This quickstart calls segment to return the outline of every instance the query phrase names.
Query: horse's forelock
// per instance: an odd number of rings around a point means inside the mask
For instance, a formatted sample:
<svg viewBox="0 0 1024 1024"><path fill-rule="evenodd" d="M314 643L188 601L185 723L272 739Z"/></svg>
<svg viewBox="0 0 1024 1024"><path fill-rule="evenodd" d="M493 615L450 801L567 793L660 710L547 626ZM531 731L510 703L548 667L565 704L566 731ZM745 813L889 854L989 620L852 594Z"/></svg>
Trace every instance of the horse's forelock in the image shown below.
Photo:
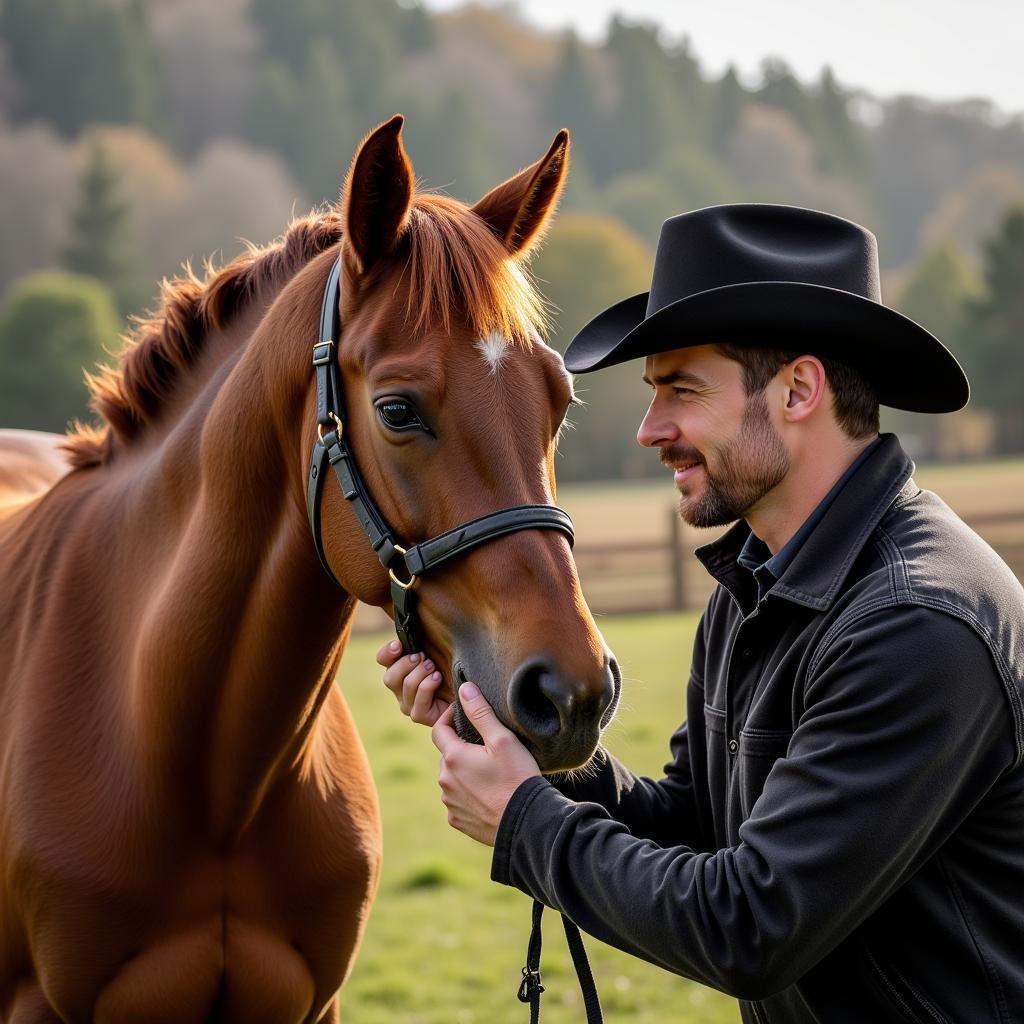
<svg viewBox="0 0 1024 1024"><path fill-rule="evenodd" d="M511 256L486 224L462 203L439 194L423 193L414 198L407 235L409 252L406 267L410 277L406 315L412 329L422 332L435 325L449 332L452 310L463 311L476 338L496 334L529 348L535 338L544 334L548 323L543 301L521 264Z"/></svg>

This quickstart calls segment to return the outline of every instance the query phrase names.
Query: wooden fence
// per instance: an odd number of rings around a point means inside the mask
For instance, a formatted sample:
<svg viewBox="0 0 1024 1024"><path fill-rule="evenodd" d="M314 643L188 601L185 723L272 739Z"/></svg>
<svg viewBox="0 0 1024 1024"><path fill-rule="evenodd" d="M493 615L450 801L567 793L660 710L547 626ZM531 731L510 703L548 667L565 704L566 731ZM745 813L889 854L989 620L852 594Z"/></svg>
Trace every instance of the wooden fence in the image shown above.
<svg viewBox="0 0 1024 1024"><path fill-rule="evenodd" d="M713 589L713 582L704 567L693 555L694 548L713 539L717 534L706 531L699 533L684 527L674 506L665 510L665 529L660 537L639 541L626 540L620 543L579 544L574 552L585 596L592 611L601 614L651 613L702 608ZM992 545L1019 579L1024 580L1024 509L981 513L965 518L969 525ZM387 629L387 617L380 610L361 607L355 625L356 632Z"/></svg>

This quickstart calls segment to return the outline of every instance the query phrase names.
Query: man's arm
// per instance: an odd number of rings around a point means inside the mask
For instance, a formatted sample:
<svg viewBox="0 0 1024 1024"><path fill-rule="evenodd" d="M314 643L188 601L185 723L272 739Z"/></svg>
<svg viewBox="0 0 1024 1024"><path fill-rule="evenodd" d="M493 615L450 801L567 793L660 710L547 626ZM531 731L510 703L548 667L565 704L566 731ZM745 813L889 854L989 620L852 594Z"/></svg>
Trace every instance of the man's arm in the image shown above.
<svg viewBox="0 0 1024 1024"><path fill-rule="evenodd" d="M874 612L849 627L830 645L808 689L804 712L786 756L776 762L735 846L712 854L681 847L668 850L634 836L597 805L572 803L539 776L524 780L505 807L496 836L492 878L520 889L563 912L593 935L632 954L742 998L761 998L791 985L866 919L942 845L1014 759L1013 737L1002 687L983 642L961 621L923 608L900 608Z"/></svg>

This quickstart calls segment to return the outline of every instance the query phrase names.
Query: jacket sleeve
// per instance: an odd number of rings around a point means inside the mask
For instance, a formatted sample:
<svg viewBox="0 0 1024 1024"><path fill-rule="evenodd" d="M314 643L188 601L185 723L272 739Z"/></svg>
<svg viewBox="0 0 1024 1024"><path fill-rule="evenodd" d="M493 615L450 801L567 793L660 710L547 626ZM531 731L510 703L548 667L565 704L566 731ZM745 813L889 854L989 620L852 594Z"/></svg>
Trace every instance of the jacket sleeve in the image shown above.
<svg viewBox="0 0 1024 1024"><path fill-rule="evenodd" d="M667 849L635 836L597 804L572 802L540 778L529 779L516 791L501 820L492 863L492 879L518 888L564 913L595 937L658 965L744 999L762 999L794 983L874 911L938 849L1014 760L1013 732L1002 687L986 646L967 625L939 612L911 607L870 612L844 629L822 654L805 691L804 709L786 756L776 761L734 847L703 854L683 846Z"/></svg>
<svg viewBox="0 0 1024 1024"><path fill-rule="evenodd" d="M688 725L685 721L674 733L670 742L671 760L665 765L663 778L658 780L636 775L605 749L600 748L591 763L583 770L552 781L559 791L573 801L598 803L610 817L624 825L635 836L651 840L663 846L687 845L696 849L710 848L709 827L698 796L698 787L705 782L702 759L691 757ZM688 720L699 726L703 715L704 619L696 631L689 684L687 690Z"/></svg>

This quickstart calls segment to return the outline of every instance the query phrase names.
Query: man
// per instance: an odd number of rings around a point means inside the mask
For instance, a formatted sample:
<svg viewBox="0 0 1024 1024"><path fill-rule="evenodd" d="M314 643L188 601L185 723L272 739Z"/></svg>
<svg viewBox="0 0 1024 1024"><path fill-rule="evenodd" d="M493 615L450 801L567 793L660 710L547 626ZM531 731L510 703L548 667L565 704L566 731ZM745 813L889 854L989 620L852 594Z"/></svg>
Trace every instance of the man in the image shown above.
<svg viewBox="0 0 1024 1024"><path fill-rule="evenodd" d="M967 400L967 380L949 352L920 326L880 304L875 237L855 224L818 212L764 204L702 209L664 223L650 293L611 306L584 329L566 352L567 367L580 373L641 356L654 397L637 436L674 473L683 519L701 527L740 521L697 555L719 583L698 626L687 695L687 722L674 734L665 779L638 778L604 751L588 779L557 785L540 776L529 754L467 683L458 694L485 746L466 745L453 733L432 666L381 650L386 682L416 721L431 721L443 756L440 781L452 825L494 848L492 878L518 887L612 945L740 998L745 1022L1024 1022L1024 592L1000 559L937 498L913 484L913 465L893 435L878 437L878 403L933 413L960 408Z"/></svg>

